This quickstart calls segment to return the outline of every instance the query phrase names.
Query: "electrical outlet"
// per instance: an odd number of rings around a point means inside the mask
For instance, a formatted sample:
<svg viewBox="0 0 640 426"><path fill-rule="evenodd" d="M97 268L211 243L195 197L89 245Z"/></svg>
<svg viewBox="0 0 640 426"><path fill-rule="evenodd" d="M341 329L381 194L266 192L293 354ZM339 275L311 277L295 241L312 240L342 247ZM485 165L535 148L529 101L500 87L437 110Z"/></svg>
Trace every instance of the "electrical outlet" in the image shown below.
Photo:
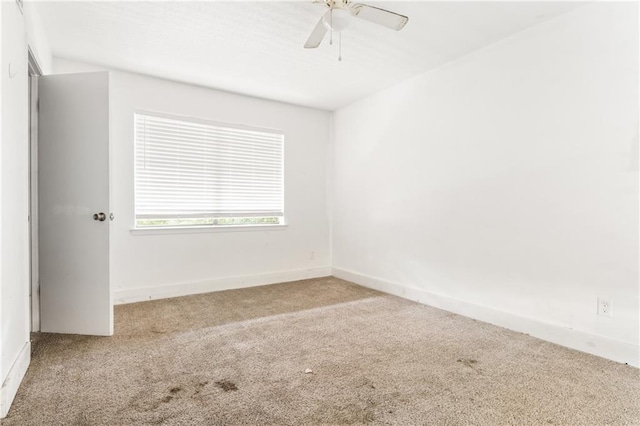
<svg viewBox="0 0 640 426"><path fill-rule="evenodd" d="M598 298L597 314L603 316L613 317L613 310L612 303L611 299L603 298Z"/></svg>

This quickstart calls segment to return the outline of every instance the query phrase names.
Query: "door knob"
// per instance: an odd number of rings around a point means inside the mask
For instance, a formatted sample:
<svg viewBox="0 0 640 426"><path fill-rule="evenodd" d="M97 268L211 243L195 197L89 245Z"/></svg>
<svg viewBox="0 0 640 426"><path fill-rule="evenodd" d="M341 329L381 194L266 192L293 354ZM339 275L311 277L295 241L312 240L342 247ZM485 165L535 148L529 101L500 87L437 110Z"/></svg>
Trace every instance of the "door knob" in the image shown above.
<svg viewBox="0 0 640 426"><path fill-rule="evenodd" d="M106 220L106 216L105 213L101 212L93 215L93 219L97 221L104 221Z"/></svg>

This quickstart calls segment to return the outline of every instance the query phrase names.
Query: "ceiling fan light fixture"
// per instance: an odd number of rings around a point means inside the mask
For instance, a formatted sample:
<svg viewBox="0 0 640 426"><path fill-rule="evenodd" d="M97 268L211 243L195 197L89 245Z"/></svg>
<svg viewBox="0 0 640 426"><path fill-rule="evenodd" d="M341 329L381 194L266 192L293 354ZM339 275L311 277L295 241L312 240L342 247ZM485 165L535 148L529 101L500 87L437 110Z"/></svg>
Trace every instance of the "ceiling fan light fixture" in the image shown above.
<svg viewBox="0 0 640 426"><path fill-rule="evenodd" d="M327 30L332 30L336 32L340 32L346 28L350 23L353 17L351 12L346 9L338 8L336 9L328 10L323 17L323 23Z"/></svg>

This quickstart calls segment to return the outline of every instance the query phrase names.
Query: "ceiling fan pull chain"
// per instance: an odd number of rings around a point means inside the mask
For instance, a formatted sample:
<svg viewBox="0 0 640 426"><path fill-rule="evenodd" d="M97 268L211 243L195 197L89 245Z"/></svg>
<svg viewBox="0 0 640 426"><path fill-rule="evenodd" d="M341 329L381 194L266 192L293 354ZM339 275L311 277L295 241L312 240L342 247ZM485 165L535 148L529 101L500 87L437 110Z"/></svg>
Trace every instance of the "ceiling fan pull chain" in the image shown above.
<svg viewBox="0 0 640 426"><path fill-rule="evenodd" d="M341 61L342 61L342 45L341 40L342 32L339 32L339 55L338 60Z"/></svg>

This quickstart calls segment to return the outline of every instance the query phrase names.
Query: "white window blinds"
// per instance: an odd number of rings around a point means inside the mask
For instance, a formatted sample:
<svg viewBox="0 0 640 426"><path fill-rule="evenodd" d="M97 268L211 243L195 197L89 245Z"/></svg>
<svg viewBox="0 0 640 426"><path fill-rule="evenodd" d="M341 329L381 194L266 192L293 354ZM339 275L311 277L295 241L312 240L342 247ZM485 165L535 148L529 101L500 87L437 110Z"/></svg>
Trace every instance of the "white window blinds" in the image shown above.
<svg viewBox="0 0 640 426"><path fill-rule="evenodd" d="M192 119L179 118L145 113L135 113L135 144L136 148L135 171L135 204L137 224L141 225L141 220L162 219L258 218L283 217L283 154L284 136L274 131L253 129L232 125L224 125Z"/></svg>

